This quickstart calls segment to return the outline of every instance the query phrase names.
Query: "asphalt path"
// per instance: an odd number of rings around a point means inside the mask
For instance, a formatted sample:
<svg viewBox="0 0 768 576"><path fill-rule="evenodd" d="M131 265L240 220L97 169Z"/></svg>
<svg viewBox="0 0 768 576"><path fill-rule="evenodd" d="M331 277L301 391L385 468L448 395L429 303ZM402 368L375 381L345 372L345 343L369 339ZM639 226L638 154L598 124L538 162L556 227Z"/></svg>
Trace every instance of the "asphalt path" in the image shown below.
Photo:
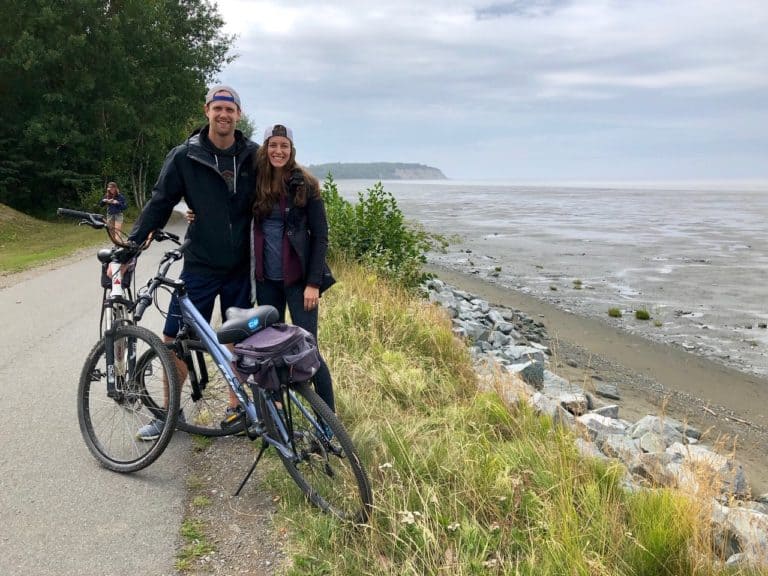
<svg viewBox="0 0 768 576"><path fill-rule="evenodd" d="M127 476L102 469L87 449L78 428L76 394L82 363L98 338L99 306L101 295L95 249L56 267L26 275L0 292L0 576L173 575L185 493L184 462L189 453L189 437L177 433L165 453L151 467ZM141 258L137 278L145 281L155 268L163 251L171 246L167 243L153 245ZM144 325L159 333L161 318L156 311L147 314Z"/></svg>

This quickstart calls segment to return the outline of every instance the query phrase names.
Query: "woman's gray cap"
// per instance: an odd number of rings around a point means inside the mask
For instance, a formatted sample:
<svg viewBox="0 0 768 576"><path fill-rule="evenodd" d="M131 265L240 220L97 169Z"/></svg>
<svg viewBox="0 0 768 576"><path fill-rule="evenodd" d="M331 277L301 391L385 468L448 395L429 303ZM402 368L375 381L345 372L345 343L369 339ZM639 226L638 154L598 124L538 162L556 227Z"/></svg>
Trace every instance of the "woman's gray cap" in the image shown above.
<svg viewBox="0 0 768 576"><path fill-rule="evenodd" d="M276 124L267 127L264 133L263 142L265 142L271 137L276 136L280 136L288 138L292 143L294 142L292 130L284 125L280 124Z"/></svg>
<svg viewBox="0 0 768 576"><path fill-rule="evenodd" d="M241 109L241 101L239 95L232 87L225 85L216 85L209 90L206 96L205 104L207 105L215 100L221 100L233 102L237 105L238 109ZM222 94L217 95L217 93L224 91L229 92L231 96L227 96Z"/></svg>

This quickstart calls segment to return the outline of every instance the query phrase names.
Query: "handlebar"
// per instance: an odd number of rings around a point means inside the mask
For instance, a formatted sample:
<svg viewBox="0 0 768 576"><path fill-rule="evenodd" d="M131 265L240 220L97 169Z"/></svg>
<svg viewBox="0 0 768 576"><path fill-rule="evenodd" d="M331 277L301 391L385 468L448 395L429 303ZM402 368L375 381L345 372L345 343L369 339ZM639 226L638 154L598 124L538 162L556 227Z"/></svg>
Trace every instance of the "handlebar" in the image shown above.
<svg viewBox="0 0 768 576"><path fill-rule="evenodd" d="M78 218L82 221L78 224L84 224L90 226L95 229L98 229L106 227L106 223L102 214L85 212L63 208L57 208L57 215L67 216L73 218Z"/></svg>
<svg viewBox="0 0 768 576"><path fill-rule="evenodd" d="M107 225L104 215L97 213L92 213L64 208L57 208L57 214L63 216L80 219L79 225L87 225L95 229L102 229L106 228L108 235L114 244L123 248L140 251L148 248L153 240L160 242L166 240L170 240L179 246L181 244L179 236L161 229L158 229L151 233L141 246L127 240L125 236Z"/></svg>
<svg viewBox="0 0 768 576"><path fill-rule="evenodd" d="M153 296L158 287L162 285L166 285L176 288L183 286L183 281L170 279L166 277L171 265L182 258L184 253L191 241L187 238L180 244L178 248L166 252L160 262L157 274L148 282L147 287L140 292L134 312L134 317L137 322L141 320L145 311L152 303ZM163 235L168 235L169 239L179 244L179 237L173 234L160 231Z"/></svg>

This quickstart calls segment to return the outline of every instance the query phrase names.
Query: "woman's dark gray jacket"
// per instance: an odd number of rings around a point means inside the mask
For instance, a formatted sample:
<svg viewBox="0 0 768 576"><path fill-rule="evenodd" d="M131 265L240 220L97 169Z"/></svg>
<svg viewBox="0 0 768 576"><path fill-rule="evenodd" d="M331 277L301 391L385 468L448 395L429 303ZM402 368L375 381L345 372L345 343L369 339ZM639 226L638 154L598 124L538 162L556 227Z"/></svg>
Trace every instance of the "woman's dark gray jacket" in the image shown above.
<svg viewBox="0 0 768 576"><path fill-rule="evenodd" d="M287 202L285 216L285 234L300 262L302 284L318 286L323 292L335 282L326 263L326 258L328 247L328 223L323 199L309 182L305 182L302 170L296 167L292 172L286 184L287 191L286 198ZM255 293L256 270L263 270L263 253L257 249L255 239L261 232L261 223L255 218L252 223L251 241L252 245L251 276L253 293ZM294 205L297 187L308 186L306 204L302 207Z"/></svg>

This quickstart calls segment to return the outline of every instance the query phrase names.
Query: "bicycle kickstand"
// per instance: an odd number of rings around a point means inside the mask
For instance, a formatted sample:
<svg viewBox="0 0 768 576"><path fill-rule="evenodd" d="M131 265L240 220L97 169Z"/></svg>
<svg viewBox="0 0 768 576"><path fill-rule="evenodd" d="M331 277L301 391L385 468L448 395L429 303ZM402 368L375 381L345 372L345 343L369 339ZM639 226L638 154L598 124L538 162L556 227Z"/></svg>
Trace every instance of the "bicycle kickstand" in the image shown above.
<svg viewBox="0 0 768 576"><path fill-rule="evenodd" d="M238 496L246 483L249 479L254 471L263 454L269 445L266 441L262 440L262 445L260 450L256 458L234 494L234 496Z"/></svg>

